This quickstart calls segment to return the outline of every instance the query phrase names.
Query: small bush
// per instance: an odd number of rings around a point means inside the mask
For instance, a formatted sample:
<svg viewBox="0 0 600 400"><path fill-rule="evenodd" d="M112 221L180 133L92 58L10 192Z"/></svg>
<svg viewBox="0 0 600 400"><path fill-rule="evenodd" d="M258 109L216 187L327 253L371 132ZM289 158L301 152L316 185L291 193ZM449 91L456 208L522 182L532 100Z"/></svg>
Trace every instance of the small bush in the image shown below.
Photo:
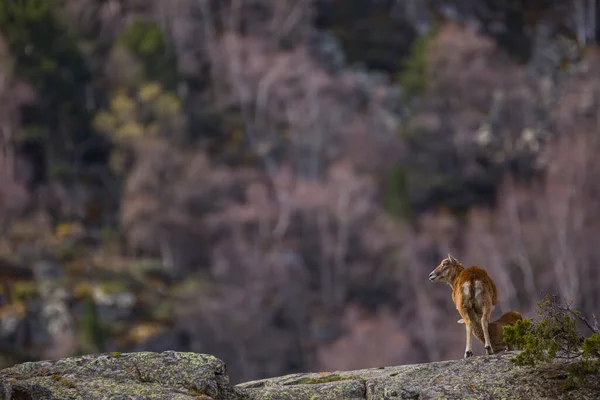
<svg viewBox="0 0 600 400"><path fill-rule="evenodd" d="M101 321L96 304L91 296L87 296L84 300L84 311L80 326L80 333L81 333L85 348L90 350L92 352L100 352L104 351L106 339L107 338L106 331Z"/></svg>
<svg viewBox="0 0 600 400"><path fill-rule="evenodd" d="M403 219L408 219L411 215L411 210L410 195L408 192L407 173L406 169L401 166L394 166L385 177L384 190L384 199L387 210L396 217Z"/></svg>
<svg viewBox="0 0 600 400"><path fill-rule="evenodd" d="M109 109L100 111L96 114L93 124L96 131L109 137L120 144L131 145L141 141L145 141L150 137L160 137L177 140L182 144L185 140L185 125L181 101L174 93L167 91L159 84L155 82L148 82L129 95L125 89L118 89L112 96ZM115 171L121 171L121 167L115 164Z"/></svg>
<svg viewBox="0 0 600 400"><path fill-rule="evenodd" d="M586 377L599 371L597 358L600 354L600 333L597 324L592 325L576 310L571 309L571 303L562 303L556 295L547 295L543 301L537 303L536 310L540 318L536 321L525 319L512 326L504 326L504 341L523 350L510 360L516 365L523 366L536 366L541 363L550 361L556 358L573 359L578 360L566 366L567 380L562 387L567 390L584 385ZM577 329L578 321L583 322L592 332L591 336L585 338L579 334Z"/></svg>
<svg viewBox="0 0 600 400"><path fill-rule="evenodd" d="M166 49L166 43L162 32L159 26L155 23L151 21L145 21L138 19L134 19L131 23L121 34L118 40L125 45L136 54L141 55L159 55L164 53Z"/></svg>
<svg viewBox="0 0 600 400"><path fill-rule="evenodd" d="M160 81L162 85L170 90L174 89L177 83L177 77L176 60L173 54L170 50L164 33L160 27L153 21L146 21L139 19L133 19L131 23L127 26L117 39L118 43L124 46L138 59L142 62L143 66L145 80L154 81Z"/></svg>
<svg viewBox="0 0 600 400"><path fill-rule="evenodd" d="M421 96L426 92L428 83L428 47L430 39L436 35L439 29L438 25L434 25L428 33L416 39L412 44L409 54L403 62L403 67L399 76L399 80L405 92L405 97L408 99Z"/></svg>

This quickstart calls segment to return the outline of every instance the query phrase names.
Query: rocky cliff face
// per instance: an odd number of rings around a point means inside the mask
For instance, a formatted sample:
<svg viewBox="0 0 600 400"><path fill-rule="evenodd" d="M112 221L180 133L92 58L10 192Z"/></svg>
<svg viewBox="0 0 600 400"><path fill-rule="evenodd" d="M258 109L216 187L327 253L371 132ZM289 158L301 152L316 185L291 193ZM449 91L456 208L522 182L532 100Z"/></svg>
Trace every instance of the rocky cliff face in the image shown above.
<svg viewBox="0 0 600 400"><path fill-rule="evenodd" d="M75 357L52 361L25 363L0 371L0 400L124 399L156 400L165 399L244 400L275 399L320 400L370 399L598 399L598 394L592 388L580 388L565 392L560 388L566 377L565 368L571 361L555 361L540 368L516 367L509 362L510 354L505 354L423 364L384 367L343 372L296 374L244 383L234 386L230 384L225 364L214 356L194 353L168 352L159 353L144 352L123 354L115 353Z"/></svg>

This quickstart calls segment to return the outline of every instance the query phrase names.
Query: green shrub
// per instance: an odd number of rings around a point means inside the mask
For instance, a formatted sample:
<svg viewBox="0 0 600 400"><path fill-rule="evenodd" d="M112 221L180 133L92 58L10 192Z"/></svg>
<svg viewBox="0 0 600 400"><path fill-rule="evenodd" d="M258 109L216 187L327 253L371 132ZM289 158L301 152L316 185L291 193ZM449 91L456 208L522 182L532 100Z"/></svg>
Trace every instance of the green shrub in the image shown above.
<svg viewBox="0 0 600 400"><path fill-rule="evenodd" d="M144 80L149 81L158 81L165 87L170 90L174 90L177 80L176 59L168 47L166 38L162 30L155 22L138 19L134 19L120 34L117 40L118 44L125 46L132 54L142 62L144 73Z"/></svg>
<svg viewBox="0 0 600 400"><path fill-rule="evenodd" d="M520 366L536 366L542 363L550 361L556 358L573 359L577 360L564 367L568 377L562 388L569 389L584 385L586 377L599 371L597 358L600 354L600 333L597 326L593 326L583 317L579 311L571 309L570 303L564 304L554 295L547 295L543 301L537 303L536 310L539 316L539 320L525 319L512 326L504 326L504 341L518 348L523 349L521 353L511 358L511 362ZM577 328L578 321L582 321L594 333L589 337L584 338L580 335Z"/></svg>
<svg viewBox="0 0 600 400"><path fill-rule="evenodd" d="M385 178L384 199L387 211L399 218L409 218L411 215L411 211L410 196L408 192L407 175L406 169L401 166L394 166L387 174Z"/></svg>
<svg viewBox="0 0 600 400"><path fill-rule="evenodd" d="M84 300L84 310L81 323L81 334L85 343L84 347L89 348L93 352L100 352L104 351L107 334L100 320L100 317L98 313L97 306L94 300L91 296L87 296Z"/></svg>
<svg viewBox="0 0 600 400"><path fill-rule="evenodd" d="M165 52L166 48L165 40L161 30L156 23L149 21L143 21L139 19L134 19L122 33L119 38L119 41L126 46L137 55L142 56L147 56L158 55Z"/></svg>
<svg viewBox="0 0 600 400"><path fill-rule="evenodd" d="M404 59L402 69L399 75L399 81L403 88L405 97L407 100L413 97L417 97L422 95L426 92L428 81L428 56L427 52L430 39L436 34L439 28L435 25L428 33L414 40L411 46L409 55Z"/></svg>
<svg viewBox="0 0 600 400"><path fill-rule="evenodd" d="M18 139L20 145L27 145L27 155L37 159L34 164L35 174L43 179L54 178L53 164L58 160L69 159L78 145L89 140L93 133L90 128L90 116L86 107L86 88L91 80L91 74L77 44L77 40L68 29L60 14L61 2L56 0L0 0L0 29L7 42L14 65L15 74L36 89L39 100L36 104L22 108L22 122L24 133ZM40 153L45 154L42 162L37 161ZM58 173L59 178L63 177L62 173Z"/></svg>
<svg viewBox="0 0 600 400"><path fill-rule="evenodd" d="M89 72L74 39L67 31L58 13L60 6L55 0L0 0L0 23L3 35L7 40L15 60L18 74L33 84L39 90L55 90L62 89L62 94L66 96L79 89L80 83L90 77ZM57 69L57 65L68 66L70 74L67 76L64 71Z"/></svg>

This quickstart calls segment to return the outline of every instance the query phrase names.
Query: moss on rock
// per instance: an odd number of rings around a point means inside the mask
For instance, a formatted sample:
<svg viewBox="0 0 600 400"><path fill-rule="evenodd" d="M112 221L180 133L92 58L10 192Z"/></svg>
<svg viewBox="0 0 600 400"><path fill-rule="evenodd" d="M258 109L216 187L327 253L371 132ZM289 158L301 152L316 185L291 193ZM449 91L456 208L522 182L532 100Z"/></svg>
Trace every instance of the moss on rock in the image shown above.
<svg viewBox="0 0 600 400"><path fill-rule="evenodd" d="M128 396L141 396L146 399L186 399L197 398L202 395L215 399L236 399L237 395L229 383L225 365L222 361L210 355L170 352L157 353L141 352L140 353L88 355L53 361L43 361L18 365L0 372L0 398L45 399L85 399L118 398Z"/></svg>

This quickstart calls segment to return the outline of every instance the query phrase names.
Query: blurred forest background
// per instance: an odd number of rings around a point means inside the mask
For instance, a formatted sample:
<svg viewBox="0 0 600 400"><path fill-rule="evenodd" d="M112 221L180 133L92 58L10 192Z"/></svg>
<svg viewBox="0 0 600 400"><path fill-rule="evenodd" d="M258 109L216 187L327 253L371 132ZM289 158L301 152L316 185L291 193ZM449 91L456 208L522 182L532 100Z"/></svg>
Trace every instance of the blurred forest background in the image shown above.
<svg viewBox="0 0 600 400"><path fill-rule="evenodd" d="M225 361L234 382L295 372L359 368L460 358L464 349L464 331L446 285L431 285L426 276L449 251L466 265L483 265L497 283L500 299L492 317L514 308L530 317L543 291L556 291L588 315L598 311L600 208L599 117L600 99L600 57L595 0L56 0L0 0L0 276L5 284L0 311L0 367L18 362L105 351L177 350L211 353Z"/></svg>

